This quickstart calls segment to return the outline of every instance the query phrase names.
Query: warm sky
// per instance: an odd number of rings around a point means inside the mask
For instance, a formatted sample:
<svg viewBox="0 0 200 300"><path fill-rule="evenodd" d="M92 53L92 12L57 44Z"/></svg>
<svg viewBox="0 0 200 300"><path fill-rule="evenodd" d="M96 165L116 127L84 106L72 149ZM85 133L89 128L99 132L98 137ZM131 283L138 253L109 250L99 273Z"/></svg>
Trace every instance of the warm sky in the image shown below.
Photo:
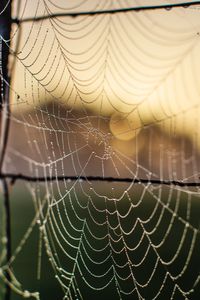
<svg viewBox="0 0 200 300"><path fill-rule="evenodd" d="M115 126L117 120L122 114L129 123L119 123L132 130L151 122L158 122L162 128L168 130L172 120L175 120L177 131L188 135L192 138L196 131L200 109L200 61L199 57L200 49L200 8L189 7L169 10L132 12L122 14L78 17L74 18L66 17L34 23L30 22L23 25L13 81L13 87L12 102L21 101L27 104L13 105L14 111L32 109L43 101L60 101L69 106L88 107L102 114L112 114L113 126L111 123L111 129L115 135L119 133L119 126ZM21 5L19 16L23 18L29 16L68 11L79 11L118 7L126 7L140 4L144 5L166 3L165 1L121 1L95 0L85 1L56 1L57 8L51 0L37 1L27 0L29 1L20 1ZM13 49L19 31L14 27L13 34ZM132 134L118 138L130 139ZM173 3L181 1L169 1Z"/></svg>

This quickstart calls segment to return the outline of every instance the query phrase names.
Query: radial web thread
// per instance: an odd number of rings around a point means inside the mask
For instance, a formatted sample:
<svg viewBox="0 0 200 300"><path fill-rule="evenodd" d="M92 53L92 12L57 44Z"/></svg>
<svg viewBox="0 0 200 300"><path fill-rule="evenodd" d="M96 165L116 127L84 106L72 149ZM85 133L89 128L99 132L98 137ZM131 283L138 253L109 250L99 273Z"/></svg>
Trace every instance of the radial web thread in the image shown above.
<svg viewBox="0 0 200 300"><path fill-rule="evenodd" d="M8 287L23 298L45 299L43 287L27 287L16 269L18 259L22 256L33 234L37 235L37 252L31 254L36 257L37 265L33 271L39 281L42 276L44 255L49 261L60 299L70 300L81 299L160 299L198 299L200 292L199 237L200 153L199 115L200 111L200 79L199 72L200 30L199 5L160 10L77 16L73 17L65 16L33 21L39 16L69 12L117 9L138 5L155 5L156 1L103 0L91 1L80 0L58 1L49 0L35 1L13 1L13 19L33 18L28 22L12 24L9 66L12 71L10 89L10 132L1 180L7 180L12 202L16 184L26 188L26 202L31 203L34 212L31 221L12 249L11 259L6 262L6 233L2 220L0 236L0 287ZM4 220L5 210L1 207L1 214ZM19 210L23 199L18 199ZM4 78L1 71L1 85ZM26 213L22 210L21 217Z"/></svg>

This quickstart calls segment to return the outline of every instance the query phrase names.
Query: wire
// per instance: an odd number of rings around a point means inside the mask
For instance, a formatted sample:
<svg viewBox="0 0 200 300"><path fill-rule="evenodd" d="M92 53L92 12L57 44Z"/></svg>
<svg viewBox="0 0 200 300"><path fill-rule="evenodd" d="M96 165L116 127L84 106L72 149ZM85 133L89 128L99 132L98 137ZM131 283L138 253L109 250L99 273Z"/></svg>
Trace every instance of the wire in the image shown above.
<svg viewBox="0 0 200 300"><path fill-rule="evenodd" d="M55 18L68 16L69 17L74 17L86 15L93 15L108 14L123 13L132 11L136 11L136 12L144 10L155 10L164 9L169 10L173 8L176 8L181 7L186 8L190 6L199 5L200 5L200 1L192 1L190 2L183 2L179 3L167 4L143 6L127 7L126 8L110 9L103 10L89 11L70 12L64 13L57 13L43 16L39 16L34 18L30 17L21 19L16 18L12 19L12 22L17 24L22 23L28 22L35 21L35 22L43 20L51 19Z"/></svg>
<svg viewBox="0 0 200 300"><path fill-rule="evenodd" d="M61 181L65 180L74 181L78 180L81 181L88 181L115 182L121 182L139 184L150 184L155 185L153 184L164 185L172 185L184 187L200 187L200 182L186 182L175 180L171 180L151 179L135 178L127 177L123 178L115 177L90 176L72 176L68 175L54 176L49 176L45 177L41 176L37 177L25 175L20 173L16 174L7 173L3 173L1 174L0 175L0 179L9 179L13 182L11 183L14 184L16 180L21 180L29 182L40 182L57 181Z"/></svg>

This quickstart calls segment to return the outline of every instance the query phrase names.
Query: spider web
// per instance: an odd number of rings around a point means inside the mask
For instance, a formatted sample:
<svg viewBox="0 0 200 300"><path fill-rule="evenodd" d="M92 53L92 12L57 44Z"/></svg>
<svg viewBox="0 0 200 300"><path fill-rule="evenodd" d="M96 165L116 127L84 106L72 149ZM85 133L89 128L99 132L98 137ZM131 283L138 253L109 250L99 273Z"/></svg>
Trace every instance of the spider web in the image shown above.
<svg viewBox="0 0 200 300"><path fill-rule="evenodd" d="M12 290L24 298L34 297L40 300L40 290L28 290L15 275L15 264L36 227L39 232L38 272L40 278L41 253L44 248L64 299L100 299L110 297L114 299L198 299L200 278L198 260L200 242L199 237L199 219L197 215L199 208L199 114L200 110L199 93L199 28L200 24L198 6L168 10L131 12L111 14L58 17L36 21L36 17L66 12L105 10L133 6L133 1L53 1L49 0L37 1L14 1L14 16L20 20L31 17L34 21L15 24L11 35L10 62L12 66L10 132L3 173L7 179L24 179L34 206L34 218L12 253L9 262L5 261L5 251L6 239L4 229L1 234L1 278L5 284L9 284ZM157 5L156 1L134 1L135 5ZM8 270L11 275L10 283L6 277Z"/></svg>

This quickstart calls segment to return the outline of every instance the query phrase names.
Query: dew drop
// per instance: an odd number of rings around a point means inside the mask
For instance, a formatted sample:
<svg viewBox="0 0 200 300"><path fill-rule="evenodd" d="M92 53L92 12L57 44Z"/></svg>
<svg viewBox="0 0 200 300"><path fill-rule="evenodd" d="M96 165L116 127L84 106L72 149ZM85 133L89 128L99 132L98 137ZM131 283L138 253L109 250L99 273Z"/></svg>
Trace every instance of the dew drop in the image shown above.
<svg viewBox="0 0 200 300"><path fill-rule="evenodd" d="M25 290L23 294L24 299L25 298L29 298L31 296L29 291Z"/></svg>
<svg viewBox="0 0 200 300"><path fill-rule="evenodd" d="M5 237L2 237L2 244L7 244L7 237L3 236Z"/></svg>

